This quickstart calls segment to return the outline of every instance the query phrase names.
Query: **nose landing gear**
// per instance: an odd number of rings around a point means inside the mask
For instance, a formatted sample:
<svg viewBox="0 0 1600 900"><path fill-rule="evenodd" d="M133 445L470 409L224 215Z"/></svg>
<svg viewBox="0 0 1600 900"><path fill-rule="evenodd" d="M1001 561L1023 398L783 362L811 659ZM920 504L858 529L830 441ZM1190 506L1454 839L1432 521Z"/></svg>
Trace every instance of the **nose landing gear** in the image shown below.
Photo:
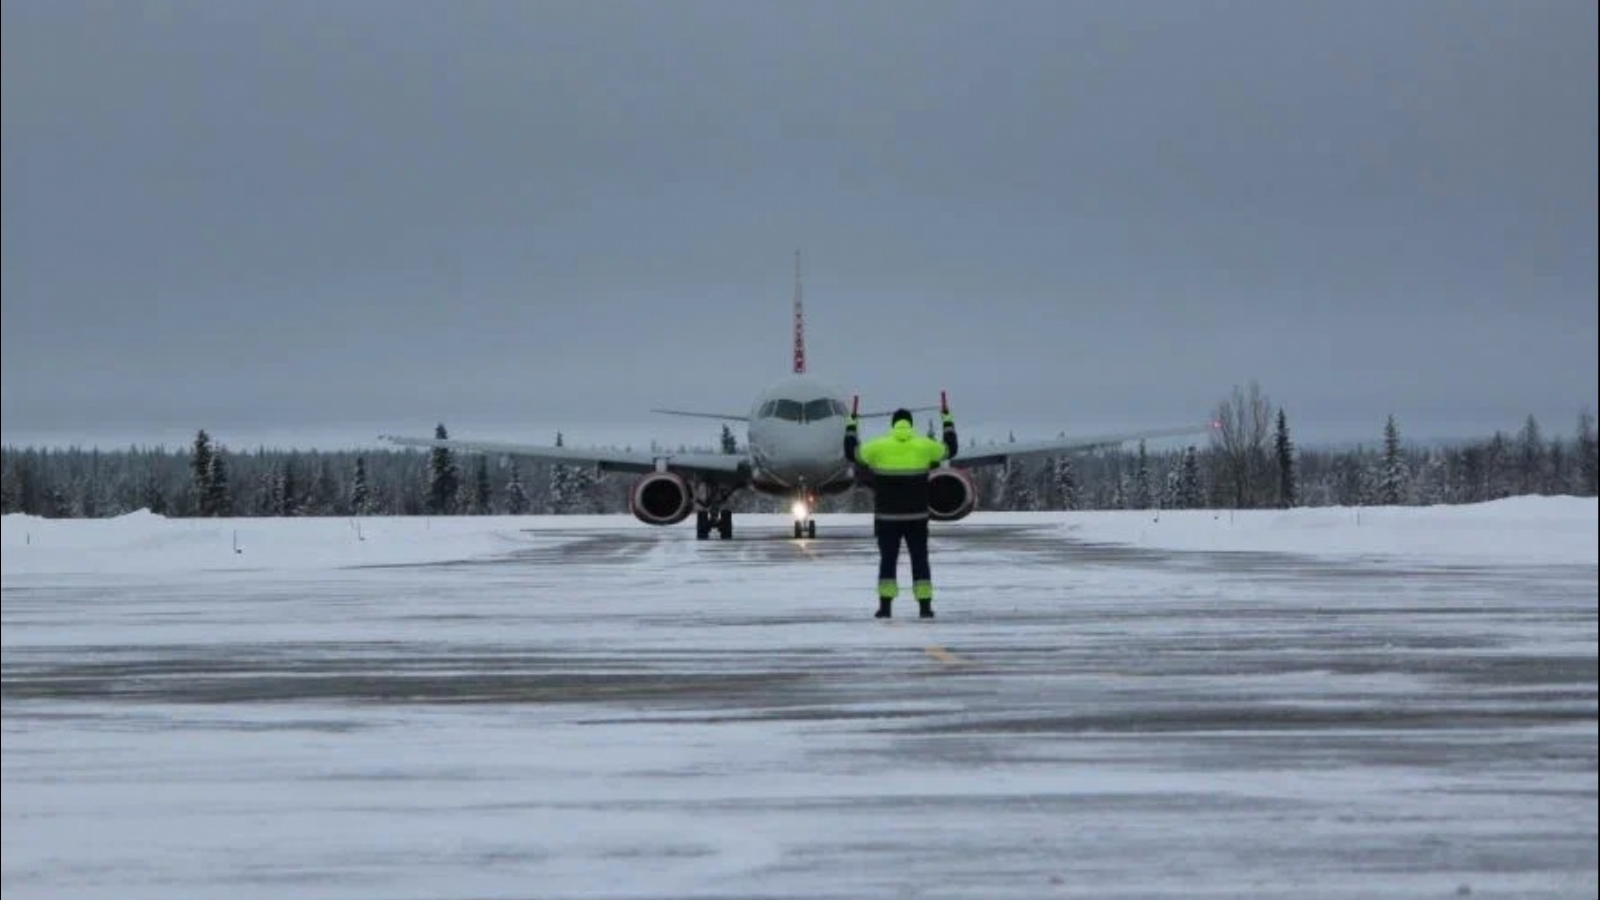
<svg viewBox="0 0 1600 900"><path fill-rule="evenodd" d="M809 495L796 498L792 506L792 512L795 520L793 526L793 535L794 539L809 538L814 539L816 535L816 522L812 515L815 505L815 498Z"/></svg>

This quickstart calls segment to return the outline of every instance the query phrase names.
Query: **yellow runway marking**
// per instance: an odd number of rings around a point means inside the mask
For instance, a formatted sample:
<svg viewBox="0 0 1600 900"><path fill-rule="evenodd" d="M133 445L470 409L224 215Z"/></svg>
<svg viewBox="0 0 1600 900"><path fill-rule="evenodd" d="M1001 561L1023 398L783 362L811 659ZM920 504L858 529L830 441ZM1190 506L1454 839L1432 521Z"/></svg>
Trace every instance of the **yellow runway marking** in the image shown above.
<svg viewBox="0 0 1600 900"><path fill-rule="evenodd" d="M935 645L931 645L925 648L925 652L930 656L942 663L949 665L959 665L966 664L968 661L962 657L942 647Z"/></svg>

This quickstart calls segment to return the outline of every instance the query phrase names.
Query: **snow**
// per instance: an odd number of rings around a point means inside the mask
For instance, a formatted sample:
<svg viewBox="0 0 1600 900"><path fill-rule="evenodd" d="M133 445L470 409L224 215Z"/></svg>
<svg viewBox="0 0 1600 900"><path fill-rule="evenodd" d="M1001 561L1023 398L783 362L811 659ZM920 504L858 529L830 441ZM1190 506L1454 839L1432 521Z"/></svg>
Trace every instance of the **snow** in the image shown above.
<svg viewBox="0 0 1600 900"><path fill-rule="evenodd" d="M144 512L97 522L6 516L0 526L3 639L3 889L6 899L37 897L1333 897L1581 897L1597 890L1597 501L1523 497L1469 507L985 514L935 528L939 620L870 620L875 554L866 516L821 516L818 541L790 541L782 516L740 516L734 542L696 542L689 527L658 529L621 517L170 520Z"/></svg>
<svg viewBox="0 0 1600 900"><path fill-rule="evenodd" d="M528 535L591 529L651 533L655 528L623 516L401 517L278 519L166 519L143 510L116 518L92 520L49 520L17 514L2 517L5 575L96 572L139 573L203 571L313 570L344 566L422 564L504 554L525 546ZM1155 511L1036 513L979 513L949 530L980 524L1030 524L1054 528L1076 540L1188 551L1257 551L1327 557L1428 558L1433 561L1517 563L1596 562L1600 543L1594 498L1520 497L1467 506L1326 508L1232 511ZM784 528L789 520L781 515L740 516L740 522L771 530ZM819 528L869 521L863 514L820 515Z"/></svg>

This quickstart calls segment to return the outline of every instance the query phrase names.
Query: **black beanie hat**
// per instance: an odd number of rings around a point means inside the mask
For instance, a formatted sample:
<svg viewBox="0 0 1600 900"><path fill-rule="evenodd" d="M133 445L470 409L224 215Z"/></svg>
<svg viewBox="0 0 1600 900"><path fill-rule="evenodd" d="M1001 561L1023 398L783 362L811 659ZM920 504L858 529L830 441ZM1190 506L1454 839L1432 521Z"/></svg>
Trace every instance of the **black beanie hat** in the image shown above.
<svg viewBox="0 0 1600 900"><path fill-rule="evenodd" d="M909 410L904 408L899 408L894 411L891 418L891 425L901 420L905 420L909 423L913 423L913 416Z"/></svg>

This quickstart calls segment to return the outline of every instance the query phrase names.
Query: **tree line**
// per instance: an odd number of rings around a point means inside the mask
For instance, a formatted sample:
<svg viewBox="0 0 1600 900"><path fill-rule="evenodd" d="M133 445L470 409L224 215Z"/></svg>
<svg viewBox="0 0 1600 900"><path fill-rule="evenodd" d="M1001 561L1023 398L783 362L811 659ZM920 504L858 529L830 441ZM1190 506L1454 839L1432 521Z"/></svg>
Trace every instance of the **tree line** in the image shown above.
<svg viewBox="0 0 1600 900"><path fill-rule="evenodd" d="M1134 449L1073 454L974 470L982 510L1022 510L1248 508L1469 503L1525 494L1596 496L1599 464L1593 416L1581 414L1572 437L1548 437L1532 415L1516 434L1501 433L1448 446L1407 446L1392 415L1371 448L1301 449L1292 440L1288 411L1273 405L1255 384L1237 389L1214 410L1214 430L1205 444L1151 451L1143 442ZM449 450L300 451L279 449L231 450L200 429L189 448L67 449L0 447L0 511L56 518L116 516L141 509L176 517L556 514L623 513L634 476L602 474L592 467L550 464L515 457L461 456ZM826 501L823 511L870 511L870 492L857 489ZM741 492L735 506L741 512L781 511L779 500ZM713 446L728 454L741 449L726 425ZM442 423L434 435L449 437Z"/></svg>

